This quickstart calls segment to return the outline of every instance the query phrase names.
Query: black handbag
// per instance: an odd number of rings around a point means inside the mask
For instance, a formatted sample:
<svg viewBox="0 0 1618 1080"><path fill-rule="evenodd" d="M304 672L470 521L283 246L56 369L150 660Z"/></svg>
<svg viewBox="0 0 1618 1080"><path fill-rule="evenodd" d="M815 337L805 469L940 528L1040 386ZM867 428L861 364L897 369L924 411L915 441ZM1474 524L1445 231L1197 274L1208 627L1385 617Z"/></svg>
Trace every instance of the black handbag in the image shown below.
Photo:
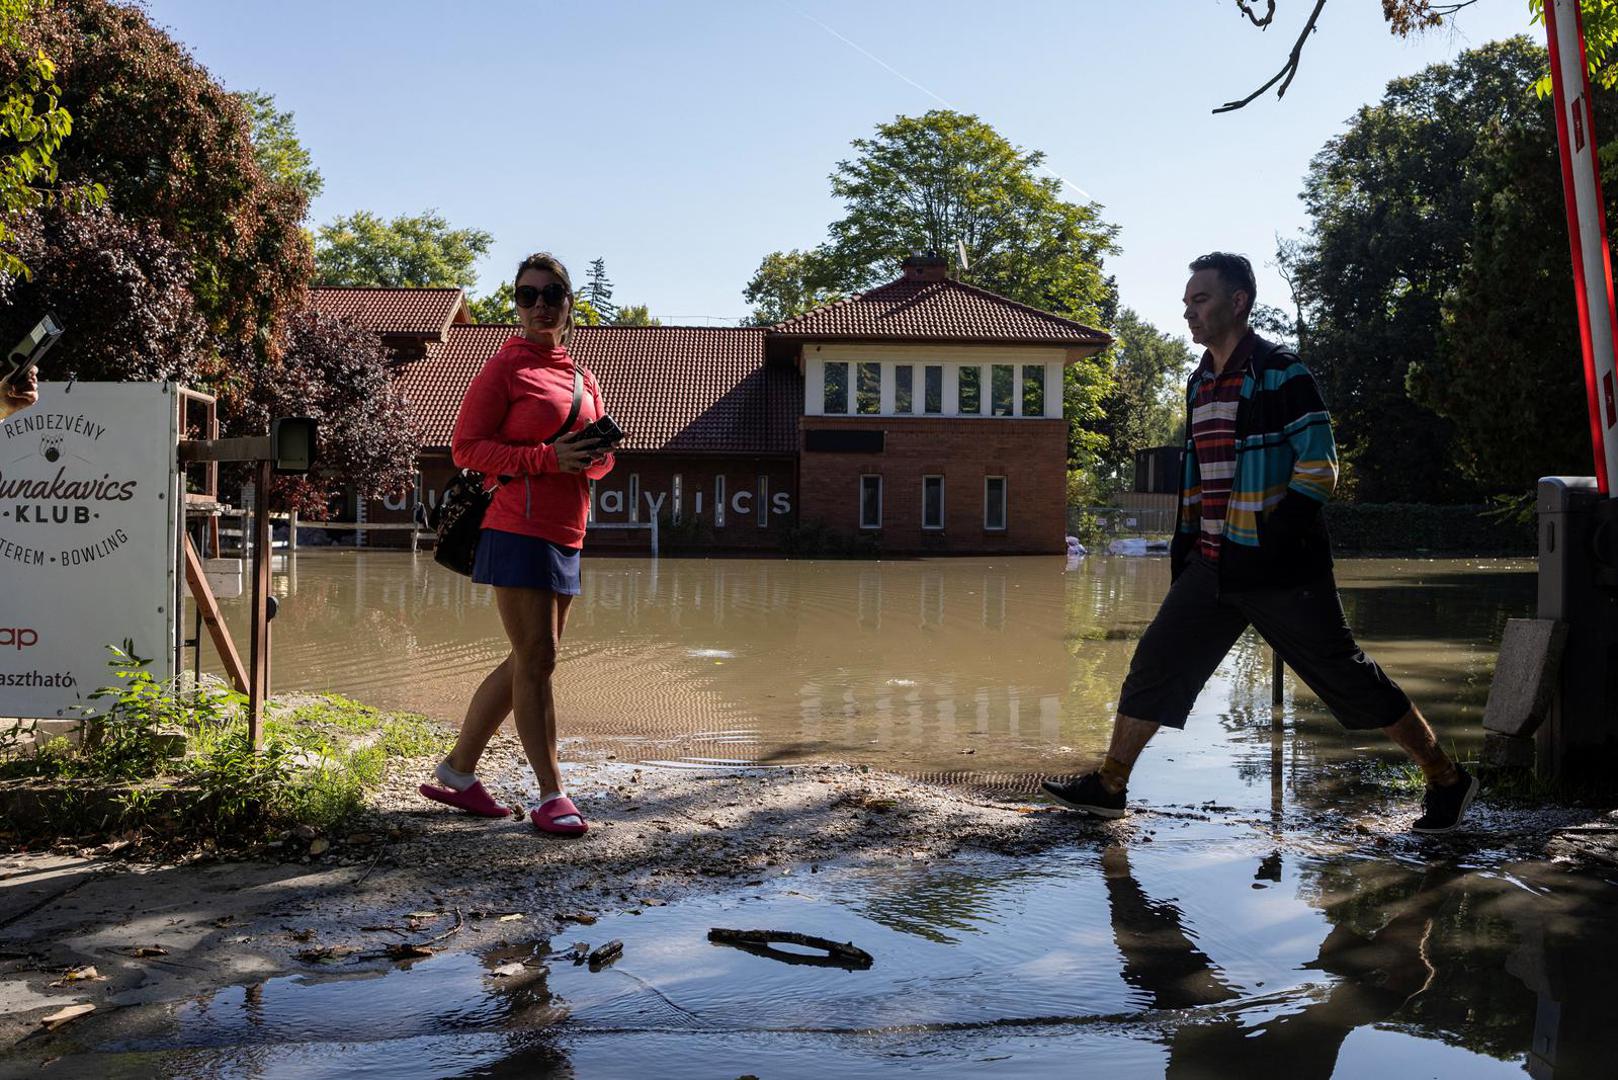
<svg viewBox="0 0 1618 1080"><path fill-rule="evenodd" d="M436 534L434 561L463 576L470 576L473 571L485 513L498 487L511 479L503 475L494 487L487 487L484 473L469 469L462 469L451 477L440 494L437 504L428 514L428 524ZM560 429L542 444L551 444L568 432L578 415L582 398L582 373L575 363L573 396L570 410Z"/></svg>

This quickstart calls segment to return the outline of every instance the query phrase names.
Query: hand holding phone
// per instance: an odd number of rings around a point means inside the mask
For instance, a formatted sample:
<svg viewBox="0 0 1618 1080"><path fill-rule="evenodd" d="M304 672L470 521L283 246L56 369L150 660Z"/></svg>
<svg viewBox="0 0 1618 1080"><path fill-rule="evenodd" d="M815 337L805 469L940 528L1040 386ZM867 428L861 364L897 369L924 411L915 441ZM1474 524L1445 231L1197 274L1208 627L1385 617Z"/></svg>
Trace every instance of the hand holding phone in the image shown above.
<svg viewBox="0 0 1618 1080"><path fill-rule="evenodd" d="M577 436L579 440L594 442L600 450L609 450L624 438L625 434L610 416L603 415L579 431Z"/></svg>

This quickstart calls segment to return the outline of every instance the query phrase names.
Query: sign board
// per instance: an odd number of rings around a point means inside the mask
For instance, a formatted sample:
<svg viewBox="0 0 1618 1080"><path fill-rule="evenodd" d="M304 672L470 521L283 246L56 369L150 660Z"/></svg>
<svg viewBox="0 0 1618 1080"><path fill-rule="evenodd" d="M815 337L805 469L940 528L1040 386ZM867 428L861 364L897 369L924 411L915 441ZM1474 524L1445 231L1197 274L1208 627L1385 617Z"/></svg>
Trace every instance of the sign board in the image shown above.
<svg viewBox="0 0 1618 1080"><path fill-rule="evenodd" d="M1544 11L1550 53L1552 81L1587 392L1587 401L1598 486L1602 494L1613 494L1609 484L1618 474L1618 390L1614 351L1618 328L1602 191L1579 0L1547 0Z"/></svg>
<svg viewBox="0 0 1618 1080"><path fill-rule="evenodd" d="M164 383L41 383L38 403L0 422L0 717L74 718L101 707L87 695L112 682L107 646L131 639L139 656L152 658L148 670L161 681L173 677L176 585L177 411L171 385Z"/></svg>

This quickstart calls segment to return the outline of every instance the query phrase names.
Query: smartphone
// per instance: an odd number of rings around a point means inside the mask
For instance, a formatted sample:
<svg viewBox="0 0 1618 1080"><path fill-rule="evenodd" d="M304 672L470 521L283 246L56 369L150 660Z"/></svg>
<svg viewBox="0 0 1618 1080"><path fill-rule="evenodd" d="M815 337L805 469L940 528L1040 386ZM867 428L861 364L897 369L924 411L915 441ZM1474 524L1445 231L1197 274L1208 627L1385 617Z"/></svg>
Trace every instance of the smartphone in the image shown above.
<svg viewBox="0 0 1618 1080"><path fill-rule="evenodd" d="M581 438L595 441L601 448L608 448L618 443L624 438L625 434L610 416L604 415L585 427L579 433Z"/></svg>

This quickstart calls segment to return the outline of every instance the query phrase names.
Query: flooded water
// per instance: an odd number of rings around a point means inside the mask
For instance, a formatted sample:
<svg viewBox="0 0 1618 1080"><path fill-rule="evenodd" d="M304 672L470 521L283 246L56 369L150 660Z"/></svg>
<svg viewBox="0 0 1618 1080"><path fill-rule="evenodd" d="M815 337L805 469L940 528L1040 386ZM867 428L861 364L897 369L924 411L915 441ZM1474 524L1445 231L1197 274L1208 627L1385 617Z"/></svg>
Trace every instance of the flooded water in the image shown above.
<svg viewBox="0 0 1618 1080"><path fill-rule="evenodd" d="M1375 859L1351 852L1307 853L1218 823L1157 819L1127 842L1078 839L1073 850L1018 862L994 858L952 867L804 875L660 908L612 915L549 943L522 941L344 978L309 973L227 990L172 1007L132 1009L107 1017L95 1051L65 1057L33 1075L224 1077L825 1077L926 1076L1251 1078L1608 1077L1618 1004L1608 982L1618 955L1618 890L1610 883L1533 864ZM709 927L785 927L859 945L875 958L865 971L782 962L709 943ZM598 972L560 956L574 940L624 942L622 959Z"/></svg>
<svg viewBox="0 0 1618 1080"><path fill-rule="evenodd" d="M1512 844L1510 816L1485 809L1475 835L1433 842L1353 827L1334 808L1358 812L1389 791L1368 762L1397 760L1374 736L1345 734L1289 677L1283 709L1271 714L1269 651L1248 637L1221 668L1183 733L1166 733L1142 761L1131 791L1147 808L1110 832L1075 824L1072 845L1040 856L792 873L669 905L619 912L550 940L522 940L344 975L313 970L172 1004L128 1007L86 1026L82 1048L29 1075L236 1077L963 1077L1380 1078L1608 1077L1618 1024L1618 882L1536 860ZM1099 754L1128 656L1168 582L1163 560L1092 559L1067 573L1060 562L1029 560L890 563L594 561L569 623L560 679L564 731L644 761L781 763L836 757L950 781L1029 791L1037 775L1089 763ZM285 601L276 629L276 689L329 690L450 720L504 647L488 593L407 554L304 553L276 583ZM1339 567L1345 605L1363 641L1463 753L1475 746L1495 648L1507 618L1531 613L1532 567L1513 562L1353 561ZM791 963L709 943L710 927L787 929L858 944L875 958L868 971ZM560 955L575 941L625 943L618 963L595 972Z"/></svg>
<svg viewBox="0 0 1618 1080"><path fill-rule="evenodd" d="M586 560L582 593L570 611L557 678L561 733L580 742L612 740L615 752L645 761L782 763L832 759L859 762L920 777L1032 792L1035 775L1094 760L1104 745L1129 657L1169 583L1166 559L1096 557L1067 572L1061 559L810 562L771 560ZM274 626L274 689L340 692L379 707L409 709L457 724L475 686L507 650L490 589L452 575L423 555L318 551L299 553L274 580L282 605ZM1463 752L1475 746L1495 653L1506 619L1533 614L1533 564L1519 561L1351 560L1338 567L1345 607L1362 642ZM1172 773L1177 798L1231 799L1230 766L1269 769L1272 736L1285 734L1294 780L1312 782L1326 763L1380 740L1345 736L1306 689L1289 676L1280 734L1271 728L1269 649L1249 633L1209 685L1185 734L1165 733L1154 753L1181 757ZM244 627L245 600L225 604L232 625Z"/></svg>

